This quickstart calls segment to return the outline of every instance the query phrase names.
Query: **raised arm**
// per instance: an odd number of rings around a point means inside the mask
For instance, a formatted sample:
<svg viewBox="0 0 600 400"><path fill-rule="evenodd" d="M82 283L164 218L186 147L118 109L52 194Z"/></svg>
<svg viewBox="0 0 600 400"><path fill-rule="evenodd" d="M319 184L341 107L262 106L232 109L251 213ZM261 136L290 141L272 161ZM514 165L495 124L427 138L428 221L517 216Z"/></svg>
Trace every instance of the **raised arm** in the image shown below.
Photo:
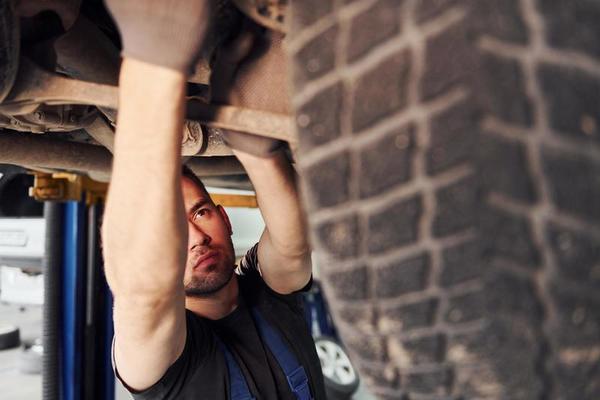
<svg viewBox="0 0 600 400"><path fill-rule="evenodd" d="M114 162L103 227L103 236L106 278L114 295L115 361L121 378L134 390L143 390L155 383L182 352L186 338L183 278L186 255L187 229L180 183L180 150L183 120L186 71L200 42L206 17L205 7L201 1L146 1L126 2L115 0L107 2L121 30L124 46L124 59L121 70L119 94L119 112L115 143ZM192 33L196 35L191 43L188 38ZM168 28L177 23L177 30ZM154 41L148 47L147 40Z"/></svg>
<svg viewBox="0 0 600 400"><path fill-rule="evenodd" d="M258 259L263 279L275 291L282 294L287 294L302 289L310 280L312 269L309 243L308 245L305 220L302 211L296 183L295 171L283 153L278 152L269 157L257 156L234 149L236 155L245 168L254 186L260 210L266 225L258 245Z"/></svg>
<svg viewBox="0 0 600 400"><path fill-rule="evenodd" d="M260 208L266 227L259 241L258 258L263 279L276 292L287 294L303 288L308 282L312 272L304 218L302 213L297 189L295 171L282 152L278 151L283 144L279 141L236 132L224 131L225 138L246 170L254 186ZM217 66L211 78L211 85L213 89L213 102L230 104L253 109L260 109L275 113L290 114L291 108L287 91L287 60L283 50L283 37L277 33L265 32L250 26L217 57Z"/></svg>

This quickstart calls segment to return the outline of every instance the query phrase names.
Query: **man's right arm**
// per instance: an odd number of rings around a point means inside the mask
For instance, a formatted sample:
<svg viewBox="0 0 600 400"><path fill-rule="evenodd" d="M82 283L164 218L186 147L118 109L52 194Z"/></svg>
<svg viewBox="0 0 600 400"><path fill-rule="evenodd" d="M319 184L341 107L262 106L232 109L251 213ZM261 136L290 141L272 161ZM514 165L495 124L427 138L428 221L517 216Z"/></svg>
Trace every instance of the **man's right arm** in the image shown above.
<svg viewBox="0 0 600 400"><path fill-rule="evenodd" d="M103 241L106 277L114 295L115 363L120 376L130 388L139 391L146 389L158 381L182 353L186 340L185 303L183 280L186 257L187 227L181 189L181 152L185 99L186 76L203 39L208 17L208 2L203 0L139 0L133 1L105 0L121 31L124 57L119 84L119 111L115 142L114 161L103 226Z"/></svg>
<svg viewBox="0 0 600 400"><path fill-rule="evenodd" d="M186 338L183 278L186 255L187 231L180 184L180 146L181 142L184 76L174 71L135 60L125 59L122 67L120 81L120 106L115 145L115 156L103 227L103 235L106 277L114 296L115 347L114 354L120 376L131 389L143 390L155 383L182 352Z"/></svg>

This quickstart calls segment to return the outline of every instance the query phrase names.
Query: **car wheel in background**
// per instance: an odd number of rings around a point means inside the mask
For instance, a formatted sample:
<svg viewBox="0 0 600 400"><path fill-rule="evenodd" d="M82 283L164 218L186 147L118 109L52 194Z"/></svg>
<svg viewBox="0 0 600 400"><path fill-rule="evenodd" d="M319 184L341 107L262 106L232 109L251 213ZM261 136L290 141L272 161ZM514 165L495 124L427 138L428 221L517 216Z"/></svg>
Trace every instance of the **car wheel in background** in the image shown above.
<svg viewBox="0 0 600 400"><path fill-rule="evenodd" d="M326 337L317 337L314 341L322 368L327 396L328 400L345 400L350 399L352 395L358 389L359 383L358 375L345 351L339 342L334 339Z"/></svg>

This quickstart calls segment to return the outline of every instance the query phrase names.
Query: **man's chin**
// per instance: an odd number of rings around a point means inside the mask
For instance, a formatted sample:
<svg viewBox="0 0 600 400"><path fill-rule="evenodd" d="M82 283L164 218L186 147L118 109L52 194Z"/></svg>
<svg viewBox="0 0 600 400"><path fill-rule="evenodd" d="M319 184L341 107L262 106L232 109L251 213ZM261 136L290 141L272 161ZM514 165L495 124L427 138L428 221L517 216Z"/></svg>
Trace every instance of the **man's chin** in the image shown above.
<svg viewBox="0 0 600 400"><path fill-rule="evenodd" d="M234 275L233 268L228 276L220 276L213 280L201 281L194 279L190 283L186 284L184 289L186 297L208 297L215 294L224 288L230 282Z"/></svg>

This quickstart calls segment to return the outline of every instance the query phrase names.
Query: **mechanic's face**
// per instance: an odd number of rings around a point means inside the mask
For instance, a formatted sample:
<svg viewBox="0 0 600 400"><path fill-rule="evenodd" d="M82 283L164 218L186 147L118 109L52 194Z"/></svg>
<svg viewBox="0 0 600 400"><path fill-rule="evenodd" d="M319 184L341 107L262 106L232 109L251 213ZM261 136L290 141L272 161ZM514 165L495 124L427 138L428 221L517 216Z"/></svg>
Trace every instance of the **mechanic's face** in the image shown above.
<svg viewBox="0 0 600 400"><path fill-rule="evenodd" d="M234 251L231 237L232 231L228 217L223 207L215 205L204 191L188 178L182 177L182 184L183 197L188 221L188 233L189 233L186 268L184 278L184 288L187 296L208 296L222 289L233 277L235 265Z"/></svg>

